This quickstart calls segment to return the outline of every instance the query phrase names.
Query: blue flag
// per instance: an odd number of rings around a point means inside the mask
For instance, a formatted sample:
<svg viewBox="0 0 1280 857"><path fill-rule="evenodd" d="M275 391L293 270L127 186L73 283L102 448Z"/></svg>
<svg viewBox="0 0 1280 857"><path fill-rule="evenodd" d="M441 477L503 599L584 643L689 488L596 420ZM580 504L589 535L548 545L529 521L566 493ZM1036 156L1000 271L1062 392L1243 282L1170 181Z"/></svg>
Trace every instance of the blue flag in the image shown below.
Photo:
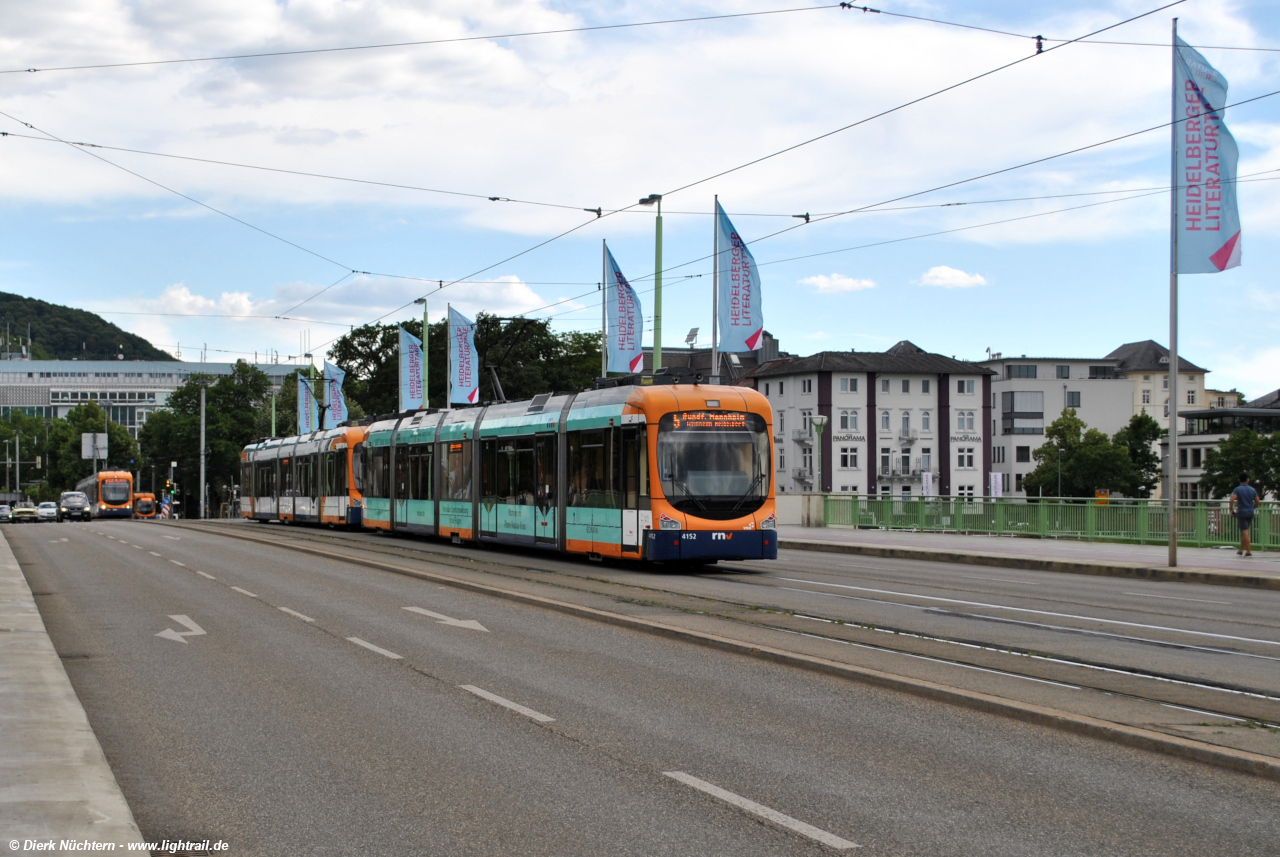
<svg viewBox="0 0 1280 857"><path fill-rule="evenodd" d="M607 371L633 373L641 371L643 360L641 341L643 326L643 318L637 295L620 270L613 256L606 246L605 297L607 324L606 348L608 352Z"/></svg>
<svg viewBox="0 0 1280 857"><path fill-rule="evenodd" d="M297 379L298 388L297 403L298 434L303 435L315 431L317 426L315 401L310 380L299 375Z"/></svg>
<svg viewBox="0 0 1280 857"><path fill-rule="evenodd" d="M450 307L448 321L450 373L450 404L474 404L478 402L479 392L478 359L474 343L475 323Z"/></svg>
<svg viewBox="0 0 1280 857"><path fill-rule="evenodd" d="M345 377L345 371L325 360L324 365L324 380L327 396L326 427L335 427L348 419L348 412L342 387Z"/></svg>
<svg viewBox="0 0 1280 857"><path fill-rule="evenodd" d="M1176 202L1177 268L1179 273L1217 273L1239 265L1241 261L1241 228L1237 205L1236 179L1238 148L1224 121L1228 82L1197 52L1178 37L1175 50L1175 121L1182 120L1176 127L1174 153L1178 189L1174 190Z"/></svg>
<svg viewBox="0 0 1280 857"><path fill-rule="evenodd" d="M720 351L728 353L753 351L761 347L763 336L763 321L760 278L753 256L717 201L716 206L716 223L718 247L718 282L714 285L718 290L718 342Z"/></svg>
<svg viewBox="0 0 1280 857"><path fill-rule="evenodd" d="M424 403L423 378L423 352L421 340L399 327L399 406L400 412L421 409Z"/></svg>

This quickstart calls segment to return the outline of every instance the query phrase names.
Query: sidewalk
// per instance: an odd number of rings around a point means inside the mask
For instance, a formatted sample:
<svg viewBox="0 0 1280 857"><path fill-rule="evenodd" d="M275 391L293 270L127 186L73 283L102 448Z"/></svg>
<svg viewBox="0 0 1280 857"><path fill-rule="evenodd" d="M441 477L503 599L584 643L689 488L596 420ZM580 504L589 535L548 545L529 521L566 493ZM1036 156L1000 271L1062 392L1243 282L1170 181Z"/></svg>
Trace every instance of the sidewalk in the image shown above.
<svg viewBox="0 0 1280 857"><path fill-rule="evenodd" d="M0 535L0 812L0 846L14 851L13 840L25 847L27 839L38 842L113 843L122 852L130 842L141 843L141 835L46 630L26 580L6 540Z"/></svg>
<svg viewBox="0 0 1280 857"><path fill-rule="evenodd" d="M780 549L814 550L875 556L1015 568L1280 589L1280 551L1255 552L1252 558L1237 557L1234 549L1178 547L1178 568L1167 567L1167 546L994 536L835 527L811 528L786 526L778 527Z"/></svg>

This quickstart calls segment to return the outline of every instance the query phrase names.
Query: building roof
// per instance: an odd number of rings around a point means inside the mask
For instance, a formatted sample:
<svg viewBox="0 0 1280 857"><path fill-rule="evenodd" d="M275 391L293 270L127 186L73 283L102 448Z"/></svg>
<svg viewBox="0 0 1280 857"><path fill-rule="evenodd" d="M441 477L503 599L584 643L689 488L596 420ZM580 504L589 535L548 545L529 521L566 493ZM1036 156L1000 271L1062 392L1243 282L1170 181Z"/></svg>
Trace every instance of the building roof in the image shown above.
<svg viewBox="0 0 1280 857"><path fill-rule="evenodd" d="M1127 343L1113 350L1107 357L1118 360L1118 368L1127 373L1144 372L1152 373L1169 371L1168 359L1169 355L1168 349L1152 340L1148 340L1140 342ZM1196 366L1179 355L1179 372L1206 373L1210 370Z"/></svg>
<svg viewBox="0 0 1280 857"><path fill-rule="evenodd" d="M1247 403L1246 407L1250 409L1280 409L1280 389L1278 389Z"/></svg>
<svg viewBox="0 0 1280 857"><path fill-rule="evenodd" d="M749 374L755 378L822 372L930 374L994 375L994 371L979 364L927 352L905 339L884 352L822 352L805 357L784 357L764 363Z"/></svg>

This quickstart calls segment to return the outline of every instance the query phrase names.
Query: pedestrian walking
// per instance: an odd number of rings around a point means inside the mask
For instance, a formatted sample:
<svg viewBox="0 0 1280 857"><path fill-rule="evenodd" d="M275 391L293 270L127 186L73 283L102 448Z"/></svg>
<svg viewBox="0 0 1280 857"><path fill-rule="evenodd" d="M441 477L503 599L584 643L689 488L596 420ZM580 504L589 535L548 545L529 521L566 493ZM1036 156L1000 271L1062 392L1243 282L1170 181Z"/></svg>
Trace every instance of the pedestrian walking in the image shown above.
<svg viewBox="0 0 1280 857"><path fill-rule="evenodd" d="M1259 498L1257 491L1249 483L1249 473L1241 473L1239 486L1232 492L1229 502L1229 511L1237 520L1241 536L1241 542L1237 554L1247 557L1252 556L1251 549L1251 528Z"/></svg>

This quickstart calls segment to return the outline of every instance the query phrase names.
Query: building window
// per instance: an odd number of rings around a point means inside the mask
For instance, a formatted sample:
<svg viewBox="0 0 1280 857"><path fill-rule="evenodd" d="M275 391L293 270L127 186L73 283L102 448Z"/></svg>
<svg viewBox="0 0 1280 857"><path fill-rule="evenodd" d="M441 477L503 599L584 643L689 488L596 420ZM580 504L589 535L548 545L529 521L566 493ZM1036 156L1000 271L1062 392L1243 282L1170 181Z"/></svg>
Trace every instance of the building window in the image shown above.
<svg viewBox="0 0 1280 857"><path fill-rule="evenodd" d="M1027 365L1022 365L1012 364L1006 366L1006 378L1015 379L1035 379L1037 376L1037 368L1035 364Z"/></svg>
<svg viewBox="0 0 1280 857"><path fill-rule="evenodd" d="M973 380L957 380L957 394L974 394L974 384Z"/></svg>
<svg viewBox="0 0 1280 857"><path fill-rule="evenodd" d="M812 379L801 379L801 394L808 394L812 393Z"/></svg>
<svg viewBox="0 0 1280 857"><path fill-rule="evenodd" d="M910 412L904 411L901 416L901 431L904 436L910 434Z"/></svg>
<svg viewBox="0 0 1280 857"><path fill-rule="evenodd" d="M880 465L881 469L881 475L887 476L890 472L890 460L892 452L891 448L882 448Z"/></svg>
<svg viewBox="0 0 1280 857"><path fill-rule="evenodd" d="M781 397L784 393L784 382L780 380L779 385L779 394Z"/></svg>
<svg viewBox="0 0 1280 857"><path fill-rule="evenodd" d="M1116 379L1116 368L1112 366L1089 366L1089 378L1094 380L1105 379Z"/></svg>
<svg viewBox="0 0 1280 857"><path fill-rule="evenodd" d="M957 468L974 468L974 447L960 447L957 451Z"/></svg>
<svg viewBox="0 0 1280 857"><path fill-rule="evenodd" d="M1016 392L1002 392L1001 397L1001 407L1002 431L1004 435L1017 434L1044 434L1044 393L1040 391L1018 391Z"/></svg>
<svg viewBox="0 0 1280 857"><path fill-rule="evenodd" d="M813 412L810 408L806 410L801 410L802 426L802 430L806 432L811 438L813 434L812 421Z"/></svg>
<svg viewBox="0 0 1280 857"><path fill-rule="evenodd" d="M811 474L813 469L812 449L806 447L802 451L802 467L807 473Z"/></svg>
<svg viewBox="0 0 1280 857"><path fill-rule="evenodd" d="M839 426L841 430L850 430L854 431L858 430L858 414L856 410L841 411Z"/></svg>
<svg viewBox="0 0 1280 857"><path fill-rule="evenodd" d="M921 382L921 392L926 395L930 393L930 379L922 379Z"/></svg>
<svg viewBox="0 0 1280 857"><path fill-rule="evenodd" d="M778 411L778 431L779 435L785 435L785 419L786 411Z"/></svg>
<svg viewBox="0 0 1280 857"><path fill-rule="evenodd" d="M974 430L975 422L975 412L971 411L956 411L956 431Z"/></svg>
<svg viewBox="0 0 1280 857"><path fill-rule="evenodd" d="M1163 406L1164 416L1166 418L1168 418L1170 414L1170 408L1169 404L1168 399L1166 399Z"/></svg>
<svg viewBox="0 0 1280 857"><path fill-rule="evenodd" d="M1190 375L1186 376L1186 380L1189 385L1194 385L1196 381L1195 376Z"/></svg>
<svg viewBox="0 0 1280 857"><path fill-rule="evenodd" d="M881 379L881 392L887 394L890 390L889 391L890 384L889 379Z"/></svg>
<svg viewBox="0 0 1280 857"><path fill-rule="evenodd" d="M1144 382L1148 382L1151 380L1151 376L1149 374L1145 374L1141 377Z"/></svg>
<svg viewBox="0 0 1280 857"><path fill-rule="evenodd" d="M1163 389L1169 389L1169 376L1164 374L1163 379Z"/></svg>
<svg viewBox="0 0 1280 857"><path fill-rule="evenodd" d="M900 457L901 465L901 472L904 476L910 473L910 450L903 450Z"/></svg>
<svg viewBox="0 0 1280 857"><path fill-rule="evenodd" d="M1187 390L1187 404L1192 405L1196 404L1196 392L1193 390Z"/></svg>
<svg viewBox="0 0 1280 857"><path fill-rule="evenodd" d="M1143 389L1141 393L1141 400L1142 404L1151 404L1151 391L1148 389Z"/></svg>
<svg viewBox="0 0 1280 857"><path fill-rule="evenodd" d="M770 385L767 381L764 386L764 393L767 398L770 394Z"/></svg>
<svg viewBox="0 0 1280 857"><path fill-rule="evenodd" d="M1188 467L1189 451L1186 447L1179 450L1179 467L1185 469Z"/></svg>
<svg viewBox="0 0 1280 857"><path fill-rule="evenodd" d="M840 392L857 392L857 377L852 378L840 378Z"/></svg>
<svg viewBox="0 0 1280 857"><path fill-rule="evenodd" d="M931 429L930 411L923 411L921 418L921 425L922 431L930 431Z"/></svg>
<svg viewBox="0 0 1280 857"><path fill-rule="evenodd" d="M785 453L783 449L779 447L778 454L778 471L785 471L786 467L785 462Z"/></svg>
<svg viewBox="0 0 1280 857"><path fill-rule="evenodd" d="M901 385L902 389L902 393L910 393L910 379L902 379Z"/></svg>
<svg viewBox="0 0 1280 857"><path fill-rule="evenodd" d="M1056 365L1056 378L1061 379L1070 379L1070 365Z"/></svg>
<svg viewBox="0 0 1280 857"><path fill-rule="evenodd" d="M996 446L992 448L992 464L1005 463L1005 448L1000 446Z"/></svg>
<svg viewBox="0 0 1280 857"><path fill-rule="evenodd" d="M1026 463L1031 461L1031 446L1015 446L1015 462Z"/></svg>
<svg viewBox="0 0 1280 857"><path fill-rule="evenodd" d="M883 411L881 415L881 431L890 431L890 411Z"/></svg>
<svg viewBox="0 0 1280 857"><path fill-rule="evenodd" d="M1023 491L1023 474L1015 474L1015 491L1019 492Z"/></svg>
<svg viewBox="0 0 1280 857"><path fill-rule="evenodd" d="M957 496L963 498L968 498L972 499L975 495L975 486L971 485L962 485L957 487Z"/></svg>
<svg viewBox="0 0 1280 857"><path fill-rule="evenodd" d="M1193 448L1191 451L1191 468L1201 468L1203 463L1202 455L1203 451L1201 448Z"/></svg>
<svg viewBox="0 0 1280 857"><path fill-rule="evenodd" d="M922 471L929 471L931 468L931 448L921 448L920 467Z"/></svg>
<svg viewBox="0 0 1280 857"><path fill-rule="evenodd" d="M840 450L839 466L844 469L856 469L858 466L858 451L857 447L841 447Z"/></svg>
<svg viewBox="0 0 1280 857"><path fill-rule="evenodd" d="M1077 391L1068 391L1066 394L1066 406L1069 408L1081 408L1081 393Z"/></svg>

